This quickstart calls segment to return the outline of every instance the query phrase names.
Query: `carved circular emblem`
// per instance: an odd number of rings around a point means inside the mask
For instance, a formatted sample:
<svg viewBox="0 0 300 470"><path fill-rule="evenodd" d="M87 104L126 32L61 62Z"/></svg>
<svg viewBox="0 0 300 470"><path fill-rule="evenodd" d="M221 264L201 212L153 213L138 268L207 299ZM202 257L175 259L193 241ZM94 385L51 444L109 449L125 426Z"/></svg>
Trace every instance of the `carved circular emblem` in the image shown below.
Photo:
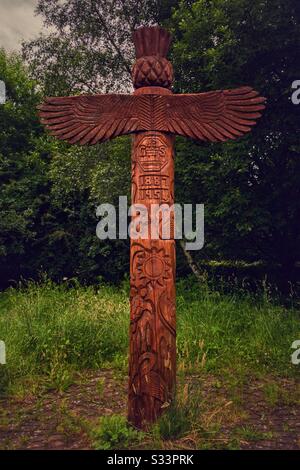
<svg viewBox="0 0 300 470"><path fill-rule="evenodd" d="M157 256L150 256L149 258L145 260L144 267L144 271L146 275L153 279L158 278L161 276L164 270L164 263L162 259Z"/></svg>
<svg viewBox="0 0 300 470"><path fill-rule="evenodd" d="M151 247L150 249L143 247L143 249L136 252L133 260L133 264L136 269L138 279L144 283L150 282L153 286L157 284L161 287L165 285L166 281L171 278L172 274L172 267L170 257L170 255L166 253L164 249L162 248Z"/></svg>
<svg viewBox="0 0 300 470"><path fill-rule="evenodd" d="M139 142L136 153L137 159L138 162L144 172L159 172L167 163L167 145L162 138L154 135L150 135L145 137Z"/></svg>

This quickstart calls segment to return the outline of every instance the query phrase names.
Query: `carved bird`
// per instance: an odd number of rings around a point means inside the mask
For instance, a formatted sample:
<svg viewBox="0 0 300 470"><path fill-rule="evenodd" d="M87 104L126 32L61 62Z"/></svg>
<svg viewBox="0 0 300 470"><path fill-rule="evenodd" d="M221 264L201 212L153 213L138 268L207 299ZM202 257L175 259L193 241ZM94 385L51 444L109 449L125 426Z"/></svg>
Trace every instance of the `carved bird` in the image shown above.
<svg viewBox="0 0 300 470"><path fill-rule="evenodd" d="M249 86L236 89L215 91L197 94L159 95L155 94L141 95L87 95L67 97L58 97L46 98L45 102L39 106L39 114L42 121L51 134L72 144L96 144L117 136L142 131L158 131L185 136L198 140L215 142L235 139L251 131L251 127L255 125L257 119L261 117L261 112L264 108L265 99Z"/></svg>

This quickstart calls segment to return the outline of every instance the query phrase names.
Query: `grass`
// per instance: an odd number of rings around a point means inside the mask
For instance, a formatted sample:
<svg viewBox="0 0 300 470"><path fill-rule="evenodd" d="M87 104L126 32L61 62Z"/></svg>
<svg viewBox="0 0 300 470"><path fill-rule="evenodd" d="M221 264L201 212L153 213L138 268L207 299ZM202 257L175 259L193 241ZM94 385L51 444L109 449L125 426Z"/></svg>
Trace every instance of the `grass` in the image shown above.
<svg viewBox="0 0 300 470"><path fill-rule="evenodd" d="M7 366L0 366L0 390L20 391L20 382L27 391L29 380L37 386L41 377L48 388L64 390L74 381L74 373L82 370L112 367L122 375L127 372L127 359L129 316L128 287L126 283L120 287L102 286L97 289L90 287L56 285L47 280L40 284L31 283L17 289L12 288L0 294L0 338L6 343ZM299 313L296 309L283 307L272 302L265 290L261 296L252 296L246 292L224 293L209 288L205 280L201 286L190 278L177 284L177 326L178 373L195 372L209 372L225 376L233 373L236 381L248 374L276 374L286 376L298 373L298 368L291 364L292 342L300 338L300 324Z"/></svg>
<svg viewBox="0 0 300 470"><path fill-rule="evenodd" d="M108 450L118 448L127 448L131 445L135 445L141 442L144 437L144 433L138 431L129 426L125 417L117 415L113 415L111 416L103 416L100 420L99 425L94 428L92 432L93 436L94 446L96 450Z"/></svg>
<svg viewBox="0 0 300 470"><path fill-rule="evenodd" d="M300 318L297 309L280 305L271 299L269 290L265 284L259 296L236 289L231 293L212 288L204 279L201 285L190 278L177 283L177 324L178 388L176 400L147 433L138 432L129 426L123 414L104 415L96 422L90 422L72 411L63 393L57 393L58 400L57 407L49 415L50 421L55 415L58 422L56 432L67 438L85 434L95 449L237 449L246 444L275 439L276 430L263 431L254 425L245 402L244 391L252 380L258 380L261 396L265 403L263 414L281 405L300 406L300 391L290 385L300 369L291 363L292 343L300 337ZM40 420L49 419L38 412L38 402L43 406L44 389L64 392L74 381L83 387L89 371L104 368L111 369L114 384L121 387L127 372L128 331L129 327L129 285L91 287L60 285L44 280L41 284L31 283L16 289L11 288L0 294L0 337L6 344L7 366L0 365L0 393L24 398L31 394L37 397L36 409ZM95 383L95 398L110 408L110 393L105 378L101 377ZM0 413L0 426L7 427L9 419L5 413ZM14 425L26 418L26 409L16 415ZM2 446L11 449L15 442L7 440Z"/></svg>

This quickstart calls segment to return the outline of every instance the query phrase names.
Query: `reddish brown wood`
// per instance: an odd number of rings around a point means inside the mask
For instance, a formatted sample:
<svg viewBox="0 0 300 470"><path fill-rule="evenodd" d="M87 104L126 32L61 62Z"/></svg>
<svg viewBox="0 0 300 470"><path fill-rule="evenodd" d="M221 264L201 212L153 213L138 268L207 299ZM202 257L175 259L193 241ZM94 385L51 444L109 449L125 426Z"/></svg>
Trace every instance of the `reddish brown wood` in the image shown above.
<svg viewBox="0 0 300 470"><path fill-rule="evenodd" d="M264 108L265 99L249 86L231 90L221 90L200 94L172 95L170 89L173 77L172 65L166 58L171 38L168 32L158 27L139 28L133 35L137 60L132 69L133 84L136 90L134 95L101 95L46 98L44 103L39 107L40 118L51 134L72 144L86 145L99 143L121 135L134 133L132 156L132 202L141 203L150 209L152 203L173 205L174 199L174 170L173 135L181 135L198 140L217 142L237 138L250 131ZM169 239L131 240L131 297L128 418L138 428L145 428L151 423L169 406L175 391L176 363L175 274L175 244L171 234ZM161 224L156 220L151 220L151 224L161 230Z"/></svg>
<svg viewBox="0 0 300 470"><path fill-rule="evenodd" d="M164 96L161 91L165 88L152 86L151 89L157 89L158 94L142 94L138 96L122 95L103 95L47 98L44 103L39 107L41 119L51 134L72 144L95 144L121 135L151 130L186 136L197 140L210 141L214 142L235 139L251 131L265 106L263 105L264 99L250 87L197 94L173 95ZM144 92L148 87L137 88ZM146 84L150 81L149 77L144 79ZM157 83L166 83L159 79Z"/></svg>
<svg viewBox="0 0 300 470"><path fill-rule="evenodd" d="M171 226L169 239L151 239L151 232L148 239L131 240L131 289L129 387L128 417L130 422L140 428L146 428L148 424L154 422L164 409L170 405L175 389L176 367L176 327L175 304L175 243ZM140 133L133 138L132 163L132 203L137 204L142 204L147 207L149 215L149 229L155 227L157 234L162 235L159 218L151 217L151 208L153 204L165 204L172 206L174 202L174 164L173 137L160 132L150 131ZM149 88L141 91L145 93L153 93L153 89ZM167 90L160 90L161 93L167 93Z"/></svg>

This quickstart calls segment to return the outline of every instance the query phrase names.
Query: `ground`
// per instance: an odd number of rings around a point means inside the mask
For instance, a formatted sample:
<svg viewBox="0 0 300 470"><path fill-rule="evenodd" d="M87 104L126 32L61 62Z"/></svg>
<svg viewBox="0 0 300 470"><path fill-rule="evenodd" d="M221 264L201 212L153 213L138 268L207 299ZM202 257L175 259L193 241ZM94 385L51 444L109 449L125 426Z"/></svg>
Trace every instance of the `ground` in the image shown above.
<svg viewBox="0 0 300 470"><path fill-rule="evenodd" d="M189 428L175 436L155 439L153 433L144 434L138 443L127 443L127 448L152 449L160 448L169 449L300 449L300 418L299 383L294 379L279 379L272 376L257 378L250 377L240 380L234 374L221 378L206 373L199 375L185 375L178 378L181 403L191 410ZM0 399L0 449L91 449L95 447L95 440L91 431L97 427L101 416L126 415L126 403L127 381L125 376L117 371L104 369L97 372L84 372L77 376L75 382L64 391L49 390Z"/></svg>

